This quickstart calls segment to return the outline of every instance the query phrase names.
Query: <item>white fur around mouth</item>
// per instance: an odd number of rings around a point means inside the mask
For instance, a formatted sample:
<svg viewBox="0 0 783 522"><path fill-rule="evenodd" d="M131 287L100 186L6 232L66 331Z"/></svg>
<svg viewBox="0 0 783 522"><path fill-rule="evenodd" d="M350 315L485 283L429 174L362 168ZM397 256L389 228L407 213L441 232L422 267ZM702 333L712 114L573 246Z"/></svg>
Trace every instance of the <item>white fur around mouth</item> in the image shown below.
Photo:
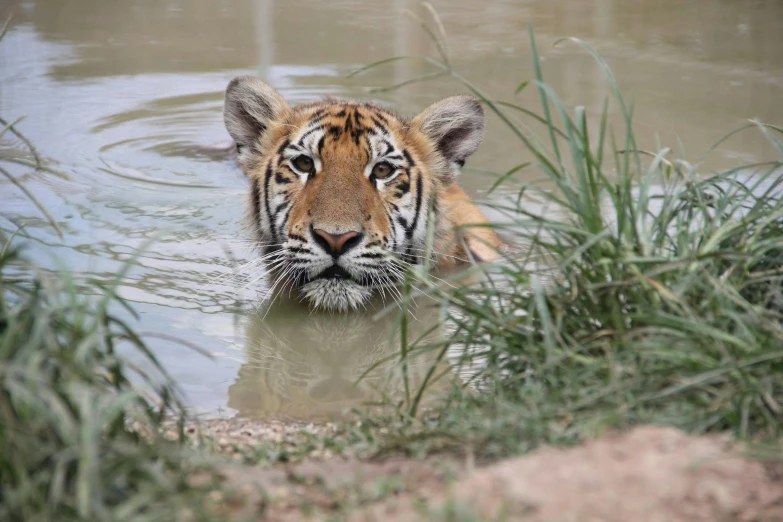
<svg viewBox="0 0 783 522"><path fill-rule="evenodd" d="M304 297L310 301L314 307L340 311L356 310L367 302L372 294L372 290L349 280L343 279L316 279L301 287L301 291Z"/></svg>

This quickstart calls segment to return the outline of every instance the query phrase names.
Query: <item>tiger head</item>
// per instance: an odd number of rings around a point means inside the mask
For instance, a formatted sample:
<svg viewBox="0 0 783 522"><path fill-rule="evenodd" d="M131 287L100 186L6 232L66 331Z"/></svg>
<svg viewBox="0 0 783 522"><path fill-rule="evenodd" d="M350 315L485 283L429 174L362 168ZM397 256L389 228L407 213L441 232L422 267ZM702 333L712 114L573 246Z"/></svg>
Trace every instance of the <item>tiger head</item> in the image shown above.
<svg viewBox="0 0 783 522"><path fill-rule="evenodd" d="M484 133L484 115L479 101L471 96L452 96L432 105L410 121L391 111L371 103L331 99L292 107L269 85L253 77L237 77L227 87L224 118L227 129L236 142L240 166L250 181L251 221L267 265L279 285L296 289L316 307L340 310L356 309L366 303L375 291L396 285L404 273L404 264L421 262L427 250L428 236L443 244L453 223L445 199L457 189L454 180L466 158L476 150Z"/></svg>

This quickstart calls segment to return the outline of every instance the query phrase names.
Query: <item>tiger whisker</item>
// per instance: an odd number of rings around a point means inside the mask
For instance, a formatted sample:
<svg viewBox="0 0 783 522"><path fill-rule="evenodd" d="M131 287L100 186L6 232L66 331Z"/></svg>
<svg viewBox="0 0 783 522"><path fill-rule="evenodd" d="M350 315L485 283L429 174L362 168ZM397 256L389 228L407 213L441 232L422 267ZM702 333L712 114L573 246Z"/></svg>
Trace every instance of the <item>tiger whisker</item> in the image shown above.
<svg viewBox="0 0 783 522"><path fill-rule="evenodd" d="M272 270L275 265L274 262L266 265L261 265L251 272L240 274L233 280L236 285L241 285L243 290L248 288L253 284L267 275Z"/></svg>
<svg viewBox="0 0 783 522"><path fill-rule="evenodd" d="M248 282L252 279L257 282L256 275L261 272L266 273L277 261L270 261L262 259L255 259L238 267L232 274L222 274L215 277L208 281L209 284L228 284L248 286ZM259 268L259 270L254 269Z"/></svg>
<svg viewBox="0 0 783 522"><path fill-rule="evenodd" d="M409 250L415 251L419 251L425 253L429 253L437 256L449 258L462 262L466 263L470 263L470 259L465 259L467 258L446 254L435 250L412 247L408 247Z"/></svg>
<svg viewBox="0 0 783 522"><path fill-rule="evenodd" d="M275 269L267 267L254 273L252 276L250 274L245 281L245 289L249 288L251 285L262 279L269 274Z"/></svg>
<svg viewBox="0 0 783 522"><path fill-rule="evenodd" d="M429 277L451 288L457 288L456 286L443 279L436 276L430 272ZM395 259L395 262L400 265L407 269L411 267L416 266L401 259Z"/></svg>
<svg viewBox="0 0 783 522"><path fill-rule="evenodd" d="M208 284L237 284L244 280L246 281L255 276L246 274L248 270L252 269L261 264L271 264L276 260L275 258L283 255L282 252L276 250L237 266L233 267L233 272L230 274L220 274L207 281Z"/></svg>
<svg viewBox="0 0 783 522"><path fill-rule="evenodd" d="M294 268L289 265L276 279L270 288L267 294L269 297L270 295L272 299L268 305L267 310L262 319L263 321L274 303L278 294L275 294L275 291L281 283L284 285L286 281L289 274L293 272Z"/></svg>
<svg viewBox="0 0 783 522"><path fill-rule="evenodd" d="M405 271L402 267L393 265L391 266L385 267L399 279L402 280L404 275L405 275ZM403 297L401 292L397 286L393 286L394 290L396 291L399 296L400 302ZM437 299L436 298L421 291L421 294L431 299L437 303Z"/></svg>

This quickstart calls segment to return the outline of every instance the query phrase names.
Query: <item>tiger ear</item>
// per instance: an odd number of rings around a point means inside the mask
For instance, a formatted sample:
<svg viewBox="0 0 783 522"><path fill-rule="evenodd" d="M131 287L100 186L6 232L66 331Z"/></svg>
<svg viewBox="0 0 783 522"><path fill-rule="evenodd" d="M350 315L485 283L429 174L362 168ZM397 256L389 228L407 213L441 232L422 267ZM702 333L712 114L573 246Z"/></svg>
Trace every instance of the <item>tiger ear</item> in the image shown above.
<svg viewBox="0 0 783 522"><path fill-rule="evenodd" d="M435 143L437 148L449 163L451 171L458 172L459 168L463 166L466 158L474 152L481 143L484 132L484 113L478 99L469 95L460 95L447 98L433 104L414 118L413 123L418 126L423 133Z"/></svg>
<svg viewBox="0 0 783 522"><path fill-rule="evenodd" d="M271 122L277 119L290 108L287 103L278 92L264 82L256 78L248 76L241 76L233 79L228 85L225 97L224 120L227 130L240 148L249 146L266 132Z"/></svg>

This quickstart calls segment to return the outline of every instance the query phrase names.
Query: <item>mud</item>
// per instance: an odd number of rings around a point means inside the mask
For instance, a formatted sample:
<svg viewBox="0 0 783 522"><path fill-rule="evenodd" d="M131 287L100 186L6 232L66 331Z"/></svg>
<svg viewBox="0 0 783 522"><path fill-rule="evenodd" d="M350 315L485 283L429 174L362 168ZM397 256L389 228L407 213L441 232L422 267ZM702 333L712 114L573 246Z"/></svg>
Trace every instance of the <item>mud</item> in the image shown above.
<svg viewBox="0 0 783 522"><path fill-rule="evenodd" d="M783 484L779 470L770 464L747 459L738 445L721 436L692 436L668 427L641 427L625 433L612 433L580 446L567 449L543 448L531 454L476 468L468 460L451 457L432 457L424 460L394 459L378 462L332 459L268 468L229 466L222 469L227 486L242 492L245 502L234 512L264 520L318 520L330 517L354 521L387 520L499 520L533 522L630 522L706 522L739 521L770 522L783 520Z"/></svg>

